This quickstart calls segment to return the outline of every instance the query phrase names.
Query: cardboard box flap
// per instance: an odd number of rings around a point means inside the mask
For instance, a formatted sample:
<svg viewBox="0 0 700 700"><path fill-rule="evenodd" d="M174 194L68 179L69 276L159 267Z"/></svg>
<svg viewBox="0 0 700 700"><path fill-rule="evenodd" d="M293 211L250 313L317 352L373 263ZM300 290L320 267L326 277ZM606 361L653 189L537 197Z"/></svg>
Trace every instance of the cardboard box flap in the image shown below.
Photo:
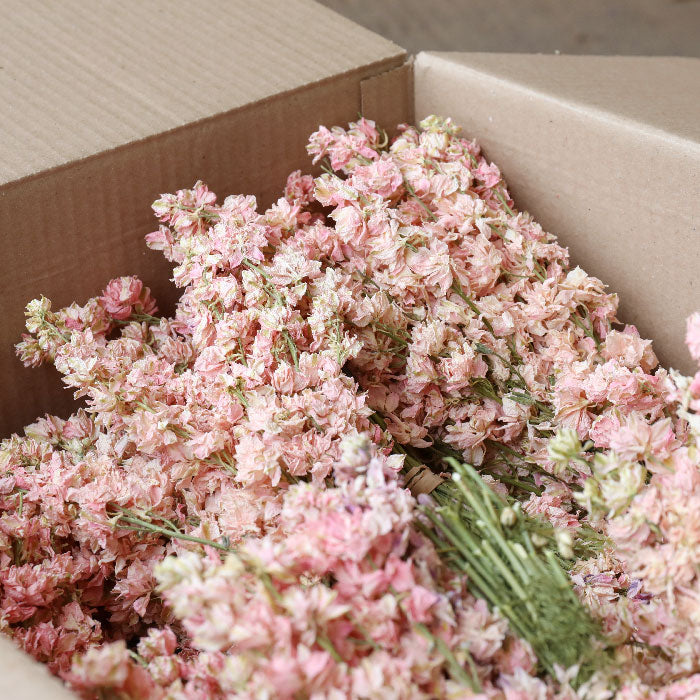
<svg viewBox="0 0 700 700"><path fill-rule="evenodd" d="M644 337L652 338L661 362L691 373L695 368L683 344L686 317L700 307L697 271L700 267L700 235L697 203L700 199L700 59L663 57L604 57L501 54L420 53L415 62L416 119L435 113L452 116L469 137L477 138L488 157L499 165L519 207L528 210L570 250L572 261L610 285L621 296L620 319L636 325Z"/></svg>
<svg viewBox="0 0 700 700"><path fill-rule="evenodd" d="M405 52L394 44L309 0L269 0L263 4L238 0L214 0L200 4L174 0L111 0L95 3L67 0L50 5L11 0L3 6L3 37L0 46L0 118L3 148L0 152L0 184L175 128L371 64L401 65Z"/></svg>
<svg viewBox="0 0 700 700"><path fill-rule="evenodd" d="M631 127L636 126L644 131L658 130L668 136L674 136L700 144L700 59L680 57L586 56L462 53L421 53L420 63L448 63L463 70L476 72L494 81L503 81L530 93L537 93L541 98L561 102L606 119L619 119Z"/></svg>

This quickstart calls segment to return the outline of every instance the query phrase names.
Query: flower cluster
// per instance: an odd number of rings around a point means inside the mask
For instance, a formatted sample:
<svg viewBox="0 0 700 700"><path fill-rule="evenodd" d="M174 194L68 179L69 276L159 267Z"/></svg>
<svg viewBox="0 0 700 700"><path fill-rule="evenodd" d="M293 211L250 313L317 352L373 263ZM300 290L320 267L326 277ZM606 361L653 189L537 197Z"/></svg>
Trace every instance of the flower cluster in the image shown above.
<svg viewBox="0 0 700 700"><path fill-rule="evenodd" d="M45 297L30 303L18 354L27 366L51 361L84 406L66 420L49 415L3 442L0 451L0 628L86 698L110 695L135 698L460 698L527 699L690 698L700 693L700 527L700 371L693 380L659 368L649 342L616 320L617 297L579 268L569 268L567 252L527 214L517 211L499 171L450 120L431 116L417 128L402 125L392 141L369 119L312 134L307 150L325 171L320 177L291 173L282 198L261 214L251 196L229 196L220 203L204 184L163 196L152 205L161 226L146 241L174 264L173 280L183 291L172 318L160 318L148 288L132 276L112 280L99 297L55 311ZM700 363L700 313L689 319L687 345Z"/></svg>

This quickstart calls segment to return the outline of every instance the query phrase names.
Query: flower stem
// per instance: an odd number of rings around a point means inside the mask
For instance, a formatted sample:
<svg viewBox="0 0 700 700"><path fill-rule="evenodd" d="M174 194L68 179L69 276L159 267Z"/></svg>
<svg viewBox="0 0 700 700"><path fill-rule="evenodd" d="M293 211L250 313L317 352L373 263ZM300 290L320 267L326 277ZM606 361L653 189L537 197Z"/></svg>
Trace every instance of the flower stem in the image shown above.
<svg viewBox="0 0 700 700"><path fill-rule="evenodd" d="M455 657L451 650L443 640L432 633L424 623L416 623L415 628L419 633L432 643L435 648L440 652L447 661L454 679L461 683L470 687L473 692L479 693L483 690L479 680L474 662L468 650L464 649L468 664L472 675L466 673Z"/></svg>
<svg viewBox="0 0 700 700"><path fill-rule="evenodd" d="M113 506L120 511L116 518L116 525L119 526L123 522L127 523L132 526L121 528L138 531L147 531L162 535L211 547L224 551L231 551L231 547L207 539L185 534L175 529L166 528L155 524L132 514L129 510L117 506Z"/></svg>

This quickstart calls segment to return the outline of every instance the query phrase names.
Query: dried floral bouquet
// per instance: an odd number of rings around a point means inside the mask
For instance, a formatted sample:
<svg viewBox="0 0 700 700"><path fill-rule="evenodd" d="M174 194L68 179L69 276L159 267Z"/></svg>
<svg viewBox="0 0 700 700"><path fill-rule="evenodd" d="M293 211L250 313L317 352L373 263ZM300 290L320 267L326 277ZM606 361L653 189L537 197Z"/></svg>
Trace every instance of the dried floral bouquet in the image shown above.
<svg viewBox="0 0 700 700"><path fill-rule="evenodd" d="M449 120L430 116L418 129L403 125L392 142L369 119L312 134L307 150L325 171L320 177L291 173L282 198L261 215L252 196L228 196L221 204L202 182L153 203L161 225L146 241L174 263L174 281L183 291L173 318L160 318L149 291L137 278L116 278L97 298L56 311L44 297L27 305L27 332L17 350L26 365L52 362L85 405L67 420L48 415L2 443L0 456L0 626L22 647L86 698L188 699L229 698L340 698L675 699L700 697L700 371L693 380L658 367L650 342L616 320L617 297L578 268L569 269L567 252L525 213L517 212L498 169ZM689 318L687 340L691 355L700 362L700 313Z"/></svg>

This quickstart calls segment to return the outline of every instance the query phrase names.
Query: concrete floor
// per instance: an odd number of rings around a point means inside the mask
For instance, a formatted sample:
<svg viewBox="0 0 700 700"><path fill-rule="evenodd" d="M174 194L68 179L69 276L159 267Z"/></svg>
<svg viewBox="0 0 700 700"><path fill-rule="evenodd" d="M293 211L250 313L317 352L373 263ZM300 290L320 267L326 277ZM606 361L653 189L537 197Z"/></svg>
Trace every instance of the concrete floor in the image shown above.
<svg viewBox="0 0 700 700"><path fill-rule="evenodd" d="M675 55L700 57L700 0L318 0L324 5L389 38L413 54L421 50L565 53L574 54Z"/></svg>

